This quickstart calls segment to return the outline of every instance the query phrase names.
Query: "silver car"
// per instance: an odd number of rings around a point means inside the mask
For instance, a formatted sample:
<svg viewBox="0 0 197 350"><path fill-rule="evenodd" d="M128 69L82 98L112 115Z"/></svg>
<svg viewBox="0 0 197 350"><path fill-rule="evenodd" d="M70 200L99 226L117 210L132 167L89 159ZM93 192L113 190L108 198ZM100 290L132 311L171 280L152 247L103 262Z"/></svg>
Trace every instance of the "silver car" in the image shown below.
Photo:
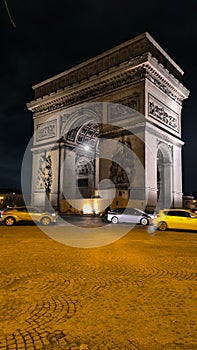
<svg viewBox="0 0 197 350"><path fill-rule="evenodd" d="M114 223L112 224L123 223L133 223L145 225L148 225L151 220L152 220L151 215L148 214L136 208L129 208L123 209L125 208L119 209L119 208L108 212L107 215L107 221Z"/></svg>

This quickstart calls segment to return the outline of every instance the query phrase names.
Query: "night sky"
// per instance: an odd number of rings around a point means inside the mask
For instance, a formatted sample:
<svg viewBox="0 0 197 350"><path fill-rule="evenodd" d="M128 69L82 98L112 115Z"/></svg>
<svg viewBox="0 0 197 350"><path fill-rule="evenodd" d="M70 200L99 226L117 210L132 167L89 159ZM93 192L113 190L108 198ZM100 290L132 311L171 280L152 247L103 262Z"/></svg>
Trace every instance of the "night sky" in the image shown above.
<svg viewBox="0 0 197 350"><path fill-rule="evenodd" d="M197 7L196 0L190 0L183 2L175 0L158 1L106 0L93 0L73 1L59 0L53 1L47 0L6 0L16 29L10 20L3 0L0 0L0 50L1 54L0 77L0 129L1 133L0 142L0 188L20 188L21 164L26 147L33 132L33 124L32 113L27 110L26 103L33 99L33 93L32 86L79 63L146 31L150 33L153 37L169 55L185 72L181 82L190 90L190 98L184 101L182 117L182 138L185 143L183 150L183 189L184 193L197 191L197 168L196 161L197 139L197 55L196 51L197 43Z"/></svg>

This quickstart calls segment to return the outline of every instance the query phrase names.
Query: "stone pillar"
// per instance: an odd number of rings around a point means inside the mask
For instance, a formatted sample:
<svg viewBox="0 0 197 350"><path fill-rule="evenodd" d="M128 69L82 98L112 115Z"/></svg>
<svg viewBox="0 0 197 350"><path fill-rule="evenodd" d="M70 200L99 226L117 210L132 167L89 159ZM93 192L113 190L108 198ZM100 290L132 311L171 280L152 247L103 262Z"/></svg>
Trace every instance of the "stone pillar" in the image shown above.
<svg viewBox="0 0 197 350"><path fill-rule="evenodd" d="M164 206L168 208L172 207L173 205L172 187L172 163L168 162L164 163L164 169L163 167L164 177Z"/></svg>
<svg viewBox="0 0 197 350"><path fill-rule="evenodd" d="M151 129L147 129L145 133L145 169L144 168L145 174L145 191L146 197L145 195L145 200L147 207L148 210L154 210L157 205L158 196L157 179L157 145L158 141L156 136L153 134Z"/></svg>
<svg viewBox="0 0 197 350"><path fill-rule="evenodd" d="M65 150L65 155L64 162L62 166L61 173L60 175L62 180L63 185L62 188L63 195L65 199L75 199L77 195L78 191L77 190L78 188L76 182L76 174L75 163L76 155L74 150L71 150L67 148Z"/></svg>
<svg viewBox="0 0 197 350"><path fill-rule="evenodd" d="M94 168L95 174L95 180L94 178L95 184L95 189L98 189L99 179L99 157L96 157L94 162L95 166L95 170Z"/></svg>
<svg viewBox="0 0 197 350"><path fill-rule="evenodd" d="M63 143L59 143L58 148L58 159L56 172L57 174L57 196L56 205L58 212L60 209L60 205L63 195L62 196L63 188L63 179L64 171L62 171L62 170L64 166L65 150L64 145Z"/></svg>
<svg viewBox="0 0 197 350"><path fill-rule="evenodd" d="M45 197L46 193L45 192L44 181L41 177L39 173L40 165L41 167L40 161L44 154L44 152L42 151L37 151L33 150L33 154L32 171L32 188L31 205L37 206L43 208L45 207Z"/></svg>
<svg viewBox="0 0 197 350"><path fill-rule="evenodd" d="M183 142L181 142L181 145L174 145L173 148L173 191L174 203L174 207L177 208L182 207L182 160L181 149Z"/></svg>

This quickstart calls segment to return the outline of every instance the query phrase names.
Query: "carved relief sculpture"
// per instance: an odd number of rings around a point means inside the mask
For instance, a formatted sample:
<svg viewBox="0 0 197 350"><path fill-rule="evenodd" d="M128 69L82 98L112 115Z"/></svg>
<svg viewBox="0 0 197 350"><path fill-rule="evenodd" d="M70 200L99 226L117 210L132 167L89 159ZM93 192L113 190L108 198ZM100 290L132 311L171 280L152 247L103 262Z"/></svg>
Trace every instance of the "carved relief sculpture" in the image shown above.
<svg viewBox="0 0 197 350"><path fill-rule="evenodd" d="M39 163L38 175L37 182L37 189L43 190L44 188L46 191L46 193L50 193L51 188L52 184L52 164L51 155L48 155L47 157L44 155L43 154L40 158Z"/></svg>
<svg viewBox="0 0 197 350"><path fill-rule="evenodd" d="M117 149L112 159L111 165L110 168L110 180L116 185L123 185L130 186L134 179L135 175L135 170L134 163L132 155L132 146L130 140L123 137L118 141L119 143Z"/></svg>

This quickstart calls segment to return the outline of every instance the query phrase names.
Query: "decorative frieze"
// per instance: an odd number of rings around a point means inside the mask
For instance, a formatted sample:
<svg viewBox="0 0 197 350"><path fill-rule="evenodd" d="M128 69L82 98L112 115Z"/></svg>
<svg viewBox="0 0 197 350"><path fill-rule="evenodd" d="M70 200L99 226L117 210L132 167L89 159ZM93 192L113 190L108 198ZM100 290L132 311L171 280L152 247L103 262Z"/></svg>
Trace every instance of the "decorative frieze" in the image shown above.
<svg viewBox="0 0 197 350"><path fill-rule="evenodd" d="M177 92L175 92L173 88L169 85L169 83L159 76L159 74L155 72L151 69L150 70L147 64L146 77L149 81L150 81L157 87L172 99L180 105L182 105L182 98L178 96L177 97Z"/></svg>
<svg viewBox="0 0 197 350"><path fill-rule="evenodd" d="M57 122L58 121L54 120L40 125L39 124L36 132L36 141L39 141L51 138L56 137L57 133Z"/></svg>
<svg viewBox="0 0 197 350"><path fill-rule="evenodd" d="M53 102L46 102L42 101L39 106L32 107L32 112L39 114L53 111L59 109L63 107L67 107L72 105L81 103L85 101L91 100L95 97L102 95L120 88L128 86L128 85L145 78L145 71L143 67L139 67L133 71L129 71L116 76L106 79L104 79L96 84L88 85L85 89L76 88L72 90L72 92L66 94L60 98L58 98L58 95L54 96Z"/></svg>
<svg viewBox="0 0 197 350"><path fill-rule="evenodd" d="M131 97L131 98L119 101L118 102L120 103L116 104L112 104L108 105L108 121L110 122L114 122L123 119L127 117L131 114L131 112L130 108L133 109L137 110L139 97ZM129 109L125 108L125 106L129 107Z"/></svg>
<svg viewBox="0 0 197 350"><path fill-rule="evenodd" d="M126 106L137 111L139 111L139 96L133 96L135 97L131 97L121 100L119 100L116 102L122 105Z"/></svg>
<svg viewBox="0 0 197 350"><path fill-rule="evenodd" d="M146 62L135 68L129 70L126 68L117 74L113 73L103 77L102 80L98 80L96 83L94 82L87 81L83 88L79 85L74 87L68 91L57 92L54 96L49 96L48 98L41 100L38 105L35 102L35 107L33 105L29 107L34 113L35 116L44 113L46 113L74 105L82 103L85 101L93 100L93 99L121 88L125 88L131 84L142 81L147 78L150 81L158 88L173 100L180 105L182 105L183 96L180 95L175 88L175 87L170 84L169 81L159 74L150 64ZM132 108L136 109L135 107L129 106ZM81 74L86 74L81 71Z"/></svg>

